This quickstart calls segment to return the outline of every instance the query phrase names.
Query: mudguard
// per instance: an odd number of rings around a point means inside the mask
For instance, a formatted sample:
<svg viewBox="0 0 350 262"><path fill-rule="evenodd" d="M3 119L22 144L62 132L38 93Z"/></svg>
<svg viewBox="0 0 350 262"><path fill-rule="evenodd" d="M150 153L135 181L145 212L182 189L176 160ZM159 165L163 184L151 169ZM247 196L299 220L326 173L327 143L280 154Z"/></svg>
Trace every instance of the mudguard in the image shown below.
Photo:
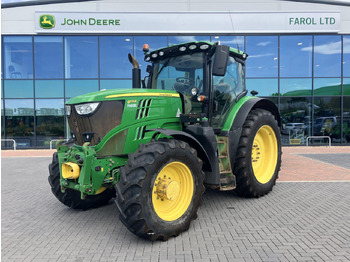
<svg viewBox="0 0 350 262"><path fill-rule="evenodd" d="M240 136L241 138L242 128L244 123L249 113L252 109L259 108L264 109L271 112L275 117L278 123L278 126L281 127L281 122L280 115L278 109L274 103L269 100L262 98L253 98L246 101L240 108L234 120L229 132L229 150L231 166L234 171L235 162Z"/></svg>
<svg viewBox="0 0 350 262"><path fill-rule="evenodd" d="M151 129L147 131L154 131L156 132L153 136L154 139L158 134L162 134L166 136L170 136L176 139L181 140L187 143L197 151L199 157L203 162L203 170L205 174L205 183L207 184L216 185L220 184L219 168L217 160L216 149L216 145L213 144L213 140L211 134L210 136L202 135L198 134L198 139L194 136L197 136L197 132L190 128L186 131L180 131L168 129L163 129L160 128L156 129ZM209 130L204 131L199 133L207 134ZM215 135L211 127L212 133L215 140ZM207 137L207 141L202 141ZM204 149L203 144L205 147Z"/></svg>

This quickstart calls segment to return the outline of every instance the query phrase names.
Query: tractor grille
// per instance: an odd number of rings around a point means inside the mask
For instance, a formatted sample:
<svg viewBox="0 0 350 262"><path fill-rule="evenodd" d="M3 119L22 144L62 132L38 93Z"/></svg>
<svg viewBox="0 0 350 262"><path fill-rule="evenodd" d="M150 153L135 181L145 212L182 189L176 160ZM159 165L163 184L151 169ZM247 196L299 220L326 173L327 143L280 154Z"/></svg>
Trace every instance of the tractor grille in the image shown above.
<svg viewBox="0 0 350 262"><path fill-rule="evenodd" d="M90 142L92 146L93 145L97 145L108 132L112 129L120 124L122 119L124 104L124 100L119 100L115 101L109 101L99 102L101 103L96 110L96 111L91 114L84 116L78 115L73 104L71 107L71 114L68 118L68 122L71 132L72 136L75 140L75 144L82 145L86 142Z"/></svg>

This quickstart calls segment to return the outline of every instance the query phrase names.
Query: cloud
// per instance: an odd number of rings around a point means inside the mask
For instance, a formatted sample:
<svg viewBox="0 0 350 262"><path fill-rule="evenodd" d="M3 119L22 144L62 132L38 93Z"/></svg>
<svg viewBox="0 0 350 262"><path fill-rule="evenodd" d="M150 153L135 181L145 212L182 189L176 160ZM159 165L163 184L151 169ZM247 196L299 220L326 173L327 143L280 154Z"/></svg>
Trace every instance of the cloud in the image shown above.
<svg viewBox="0 0 350 262"><path fill-rule="evenodd" d="M272 43L271 41L265 41L267 42L262 42L255 44L258 46L263 46L263 47L268 45Z"/></svg>
<svg viewBox="0 0 350 262"><path fill-rule="evenodd" d="M277 54L271 53L267 53L263 54L251 55L249 55L250 60L252 58L259 58L271 56L275 56Z"/></svg>
<svg viewBox="0 0 350 262"><path fill-rule="evenodd" d="M341 41L336 41L338 42L327 43L329 44L318 45L314 46L314 53L325 55L340 54L341 52ZM305 47L300 49L303 51L309 52L312 51L312 47Z"/></svg>

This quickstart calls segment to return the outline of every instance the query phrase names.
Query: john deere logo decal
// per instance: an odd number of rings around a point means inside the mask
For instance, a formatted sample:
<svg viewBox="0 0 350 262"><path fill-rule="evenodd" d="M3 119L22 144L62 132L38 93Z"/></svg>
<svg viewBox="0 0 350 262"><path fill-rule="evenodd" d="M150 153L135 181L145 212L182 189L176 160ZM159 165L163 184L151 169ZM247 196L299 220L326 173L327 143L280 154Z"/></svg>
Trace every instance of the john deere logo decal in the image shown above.
<svg viewBox="0 0 350 262"><path fill-rule="evenodd" d="M46 15L41 15L39 19L39 23L41 28L46 29L51 29L55 27L55 17L51 15L45 14Z"/></svg>

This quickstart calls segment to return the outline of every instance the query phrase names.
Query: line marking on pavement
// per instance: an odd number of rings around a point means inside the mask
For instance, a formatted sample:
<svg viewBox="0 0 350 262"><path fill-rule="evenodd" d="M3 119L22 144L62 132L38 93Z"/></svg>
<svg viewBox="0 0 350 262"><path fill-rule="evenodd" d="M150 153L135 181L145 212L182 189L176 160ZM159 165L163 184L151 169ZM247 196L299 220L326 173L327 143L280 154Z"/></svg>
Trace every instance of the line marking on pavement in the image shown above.
<svg viewBox="0 0 350 262"><path fill-rule="evenodd" d="M50 158L53 156L3 156L0 158Z"/></svg>

